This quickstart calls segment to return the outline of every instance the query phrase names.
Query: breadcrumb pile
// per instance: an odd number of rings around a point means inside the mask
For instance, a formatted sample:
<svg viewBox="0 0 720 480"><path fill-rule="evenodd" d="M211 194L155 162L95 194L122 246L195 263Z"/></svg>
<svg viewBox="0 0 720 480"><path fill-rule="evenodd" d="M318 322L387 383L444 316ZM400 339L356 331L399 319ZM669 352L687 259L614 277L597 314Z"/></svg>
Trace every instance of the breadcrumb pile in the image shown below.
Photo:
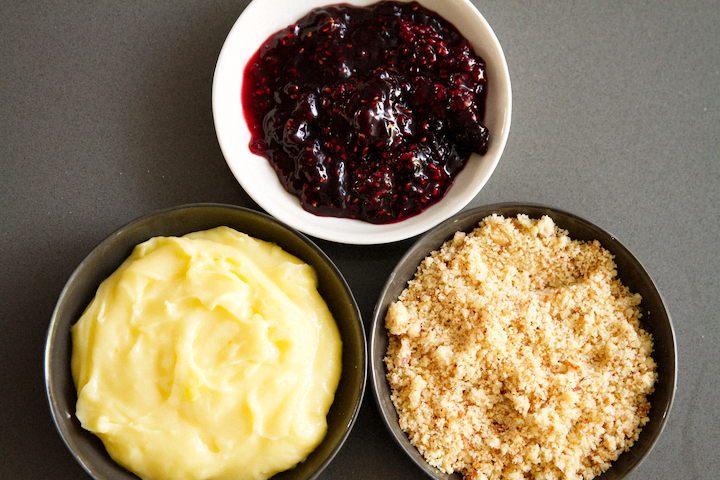
<svg viewBox="0 0 720 480"><path fill-rule="evenodd" d="M617 457L632 446L648 419L650 405L646 398L652 392L656 376L651 335L639 326L641 295L632 293L617 278L613 256L598 243L574 241L546 215L538 220L522 215L512 218L493 215L485 218L471 234L460 232L422 261L415 275L397 301L390 306L385 319L390 338L385 362L394 404L399 415L401 427L430 464L447 473L461 472L465 480L510 479L590 479L604 472Z"/></svg>

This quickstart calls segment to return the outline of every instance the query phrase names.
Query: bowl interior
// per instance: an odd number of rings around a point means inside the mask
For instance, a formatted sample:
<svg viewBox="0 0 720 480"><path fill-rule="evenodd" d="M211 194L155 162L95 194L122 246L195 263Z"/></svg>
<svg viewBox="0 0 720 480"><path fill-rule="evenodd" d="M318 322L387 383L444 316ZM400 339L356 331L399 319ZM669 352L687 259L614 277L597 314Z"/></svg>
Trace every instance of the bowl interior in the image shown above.
<svg viewBox="0 0 720 480"><path fill-rule="evenodd" d="M421 214L393 224L376 225L358 220L316 216L303 210L298 200L283 189L273 169L265 158L249 152L250 134L244 118L240 96L244 68L250 58L270 35L293 23L309 12L312 8L339 2L316 0L299 0L291 2L278 2L274 0L253 0L239 18L229 33L218 59L214 76L212 97L214 121L218 140L229 167L246 192L267 212L296 229L321 239L350 244L378 244L398 241L423 233L459 211L473 199L493 173L507 142L511 118L511 90L509 72L502 48L489 24L469 0L419 0L421 4L452 22L472 44L476 52L486 61L486 73L489 79L485 121L491 136L488 152L484 156L473 155L444 198ZM370 5L377 0L348 0L352 5Z"/></svg>
<svg viewBox="0 0 720 480"><path fill-rule="evenodd" d="M622 478L640 464L653 448L663 429L673 401L676 383L676 348L672 323L662 297L642 265L614 236L600 228L570 213L540 205L499 204L470 210L449 219L419 239L402 258L384 286L373 314L370 351L372 383L375 398L386 426L396 442L424 472L436 479L462 479L459 474L447 475L428 464L399 427L397 414L390 398L390 390L383 360L388 344L388 338L384 323L385 314L390 303L394 302L415 274L417 267L424 258L448 240L458 231L472 231L483 218L494 213L509 217L524 213L533 218L539 218L544 215L549 215L559 227L568 231L572 239L589 241L596 239L615 256L619 279L635 293L639 293L643 296L641 325L653 335L654 345L653 358L657 364L658 379L653 394L648 398L651 403L650 420L642 430L639 439L628 452L623 453L606 472L596 478L604 480L616 480Z"/></svg>
<svg viewBox="0 0 720 480"><path fill-rule="evenodd" d="M364 392L366 369L366 352L365 335L359 310L351 291L337 268L319 248L303 236L266 215L239 207L219 205L195 205L176 208L143 217L118 230L103 241L88 255L72 274L58 300L48 331L45 356L45 380L51 411L60 434L68 447L87 472L99 480L129 480L138 478L111 460L102 443L96 436L83 429L74 414L77 397L70 370L71 342L70 328L78 319L94 295L100 283L108 276L128 257L135 245L155 236L178 236L219 226L229 226L254 237L275 243L287 251L313 266L318 274L318 290L327 303L337 323L343 343L342 372L335 398L328 415L328 431L320 445L301 463L294 468L276 475L273 480L300 480L315 478L332 459L344 442L356 419Z"/></svg>

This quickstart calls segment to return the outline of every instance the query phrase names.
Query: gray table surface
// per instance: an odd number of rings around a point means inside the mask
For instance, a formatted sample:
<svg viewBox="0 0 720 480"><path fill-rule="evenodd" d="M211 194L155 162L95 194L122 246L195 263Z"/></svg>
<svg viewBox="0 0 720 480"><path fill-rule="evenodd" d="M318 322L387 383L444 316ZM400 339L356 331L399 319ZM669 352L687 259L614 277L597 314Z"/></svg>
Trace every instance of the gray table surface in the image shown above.
<svg viewBox="0 0 720 480"><path fill-rule="evenodd" d="M0 393L0 479L87 479L56 433L47 405L43 380L43 353L46 330L56 299L73 269L100 240L133 218L161 208L193 202L220 202L258 208L234 179L223 158L215 136L211 108L212 74L225 36L248 2L195 0L139 2L119 0L28 1L2 0L0 7ZM539 2L473 0L494 29L505 50L513 84L513 120L506 151L492 178L468 207L507 201L536 202L565 209L591 220L617 236L646 266L668 303L677 335L679 370L674 408L657 446L631 479L671 479L720 478L720 325L720 1ZM355 430L320 479L380 479L421 478L421 473L390 440L368 389ZM357 247L317 241L344 273L355 294L367 324L384 279L413 240L382 246Z"/></svg>

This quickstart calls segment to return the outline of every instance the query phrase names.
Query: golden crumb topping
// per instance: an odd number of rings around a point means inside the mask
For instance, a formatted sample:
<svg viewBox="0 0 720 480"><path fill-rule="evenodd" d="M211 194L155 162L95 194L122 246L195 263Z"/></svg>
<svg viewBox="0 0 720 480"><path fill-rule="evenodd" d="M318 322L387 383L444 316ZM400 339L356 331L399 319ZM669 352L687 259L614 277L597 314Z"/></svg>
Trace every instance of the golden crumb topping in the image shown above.
<svg viewBox="0 0 720 480"><path fill-rule="evenodd" d="M649 420L647 395L651 394L656 377L651 335L639 326L641 295L631 293L618 278L612 255L598 243L573 240L546 215L538 220L522 215L512 218L493 215L485 218L471 234L459 233L424 260L398 300L390 306L385 319L390 341L385 360L393 401L400 418L400 426L429 463L447 473L461 472L466 480L507 479L590 479L608 469L611 463L635 442L641 429Z"/></svg>

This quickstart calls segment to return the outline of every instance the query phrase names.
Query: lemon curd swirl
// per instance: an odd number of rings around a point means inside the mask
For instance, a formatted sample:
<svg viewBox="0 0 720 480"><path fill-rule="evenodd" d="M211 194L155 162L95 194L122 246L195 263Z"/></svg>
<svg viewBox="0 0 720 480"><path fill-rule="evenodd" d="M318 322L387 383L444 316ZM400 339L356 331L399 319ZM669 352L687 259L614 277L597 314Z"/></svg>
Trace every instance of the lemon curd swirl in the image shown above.
<svg viewBox="0 0 720 480"><path fill-rule="evenodd" d="M128 259L100 285L96 295L72 330L72 373L78 394L76 414L83 427L100 437L112 459L144 479L266 479L301 462L321 441L327 430L326 417L340 378L342 345L336 324L317 290L314 269L278 247L223 226L178 237L157 237L137 246Z"/></svg>

